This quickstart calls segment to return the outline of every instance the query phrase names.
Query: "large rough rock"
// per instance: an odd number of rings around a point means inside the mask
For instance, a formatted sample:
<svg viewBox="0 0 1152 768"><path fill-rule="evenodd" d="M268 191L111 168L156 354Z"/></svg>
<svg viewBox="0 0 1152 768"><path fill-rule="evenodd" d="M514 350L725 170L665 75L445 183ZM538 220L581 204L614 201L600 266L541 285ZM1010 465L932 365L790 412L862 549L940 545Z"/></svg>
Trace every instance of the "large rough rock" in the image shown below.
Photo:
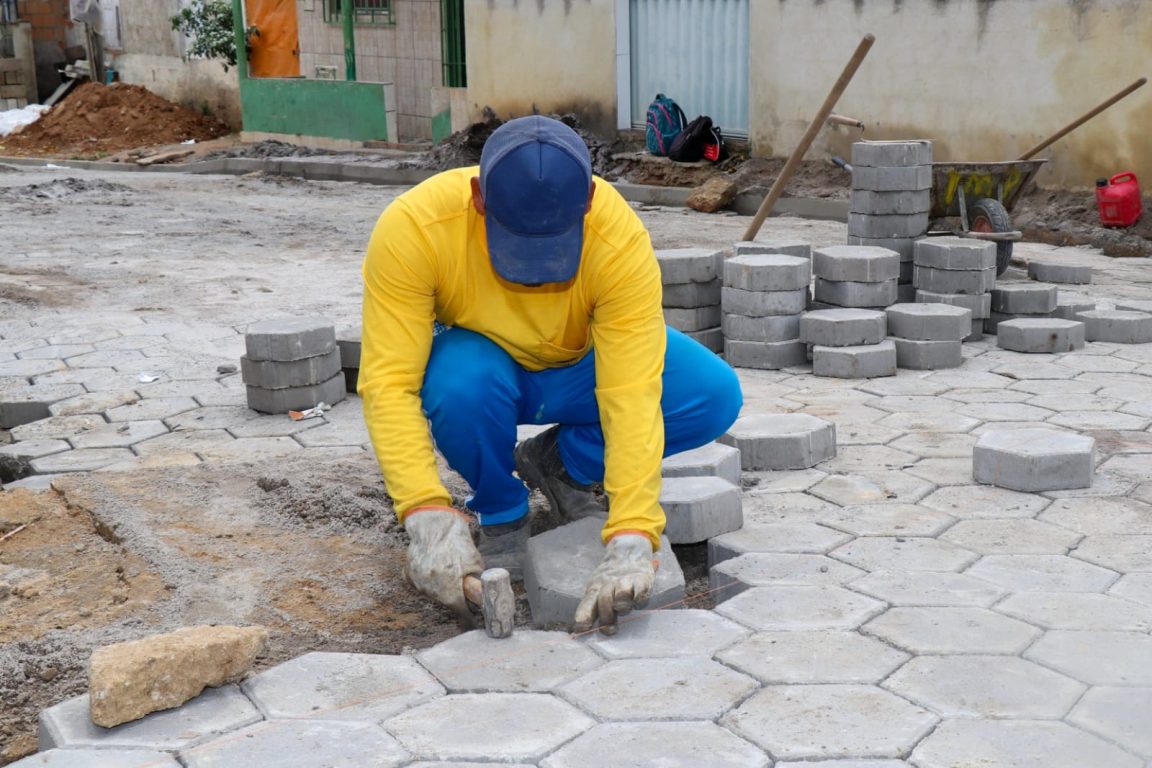
<svg viewBox="0 0 1152 768"><path fill-rule="evenodd" d="M686 201L688 207L701 212L712 213L726 207L735 199L738 189L736 183L723 176L715 176L693 191Z"/></svg>
<svg viewBox="0 0 1152 768"><path fill-rule="evenodd" d="M257 655L265 649L268 631L261 627L202 626L182 629L172 633L98 648L92 654L89 673L90 712L93 724L110 727L137 719L152 712L176 707L200 694L205 687L214 687L238 681L251 667Z"/></svg>

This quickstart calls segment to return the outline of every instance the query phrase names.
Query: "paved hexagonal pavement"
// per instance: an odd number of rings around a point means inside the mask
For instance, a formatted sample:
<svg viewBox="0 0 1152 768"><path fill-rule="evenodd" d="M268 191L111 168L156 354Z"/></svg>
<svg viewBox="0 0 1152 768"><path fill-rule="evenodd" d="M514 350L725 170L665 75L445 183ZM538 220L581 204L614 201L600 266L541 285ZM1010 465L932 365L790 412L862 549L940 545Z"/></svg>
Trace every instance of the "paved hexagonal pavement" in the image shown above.
<svg viewBox="0 0 1152 768"><path fill-rule="evenodd" d="M716 655L717 659L767 684L848 683L877 683L906 661L909 655L854 632L795 631L791 632L759 632Z"/></svg>
<svg viewBox="0 0 1152 768"><path fill-rule="evenodd" d="M710 656L722 649L737 642L750 634L748 629L711 611L689 609L683 610L644 611L631 614L621 620L618 635L610 636L593 633L585 636L585 643L608 659L636 658L657 658L683 656Z"/></svg>
<svg viewBox="0 0 1152 768"><path fill-rule="evenodd" d="M1099 738L1061 722L956 719L945 721L926 739L918 745L911 757L917 768L960 768L983 765L1005 768L1034 768L1039 765L1049 768L1083 768L1088 765L1112 768L1141 768L1144 761Z"/></svg>
<svg viewBox="0 0 1152 768"><path fill-rule="evenodd" d="M1025 657L1090 685L1107 686L1152 686L1152 636L1143 633L1111 631L1076 631L1054 630L1048 632L1024 653Z"/></svg>
<svg viewBox="0 0 1152 768"><path fill-rule="evenodd" d="M716 612L755 630L797 630L854 629L884 609L884 604L842 588L831 586L776 586L751 588L717 606Z"/></svg>
<svg viewBox="0 0 1152 768"><path fill-rule="evenodd" d="M768 755L730 732L711 723L693 723L689 722L649 723L606 723L597 726L563 747L541 763L541 768L648 768L655 765L664 768L694 768L705 765L715 768L766 768L771 764Z"/></svg>
<svg viewBox="0 0 1152 768"><path fill-rule="evenodd" d="M1039 629L983 608L973 607L893 607L863 627L863 631L917 654L1018 654L1028 647L1042 633Z"/></svg>
<svg viewBox="0 0 1152 768"><path fill-rule="evenodd" d="M1097 687L1088 691L1067 718L1069 722L1116 742L1145 758L1152 759L1152 688L1127 688Z"/></svg>
<svg viewBox="0 0 1152 768"><path fill-rule="evenodd" d="M483 630L477 630L455 637L417 654L417 661L435 676L452 693L492 691L513 692L547 692L603 664L603 658L564 632L544 632L521 629L505 639L490 639Z"/></svg>

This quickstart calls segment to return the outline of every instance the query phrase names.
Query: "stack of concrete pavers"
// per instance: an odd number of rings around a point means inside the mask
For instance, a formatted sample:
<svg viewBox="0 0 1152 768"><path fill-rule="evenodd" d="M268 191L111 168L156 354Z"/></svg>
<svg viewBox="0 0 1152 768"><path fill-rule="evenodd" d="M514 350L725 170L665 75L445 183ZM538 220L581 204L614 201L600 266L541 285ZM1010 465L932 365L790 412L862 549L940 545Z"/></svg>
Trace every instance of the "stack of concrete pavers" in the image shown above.
<svg viewBox="0 0 1152 768"><path fill-rule="evenodd" d="M1019 318L1000 322L997 327L997 345L1004 349L1026 353L1040 353L1055 354L1083 348L1086 340L1086 328L1084 322L1053 317L1041 317L1037 318Z"/></svg>
<svg viewBox="0 0 1152 768"><path fill-rule="evenodd" d="M1079 315L1084 312L1096 310L1097 306L1096 301L1086 296L1059 291L1058 290L1056 308L1050 313L1052 317L1067 320L1080 320Z"/></svg>
<svg viewBox="0 0 1152 768"><path fill-rule="evenodd" d="M361 353L361 327L357 326L342 329L336 333L336 340L340 353L340 364L345 379L346 391L351 394L356 394Z"/></svg>
<svg viewBox="0 0 1152 768"><path fill-rule="evenodd" d="M742 468L747 471L808 469L836 456L835 425L812 415L800 413L784 414L763 414L740 417L718 442L739 448Z"/></svg>
<svg viewBox="0 0 1152 768"><path fill-rule="evenodd" d="M664 317L668 325L685 333L718 354L723 351L723 333L721 329L721 271L724 258L723 251L694 248L656 250L662 278Z"/></svg>
<svg viewBox="0 0 1152 768"><path fill-rule="evenodd" d="M900 268L900 255L892 250L880 247L846 245L813 250L812 271L815 276L814 300L811 309L850 308L882 309L897 302Z"/></svg>
<svg viewBox="0 0 1152 768"><path fill-rule="evenodd" d="M1094 439L1084 435L1042 428L1012 430L995 430L984 433L973 447L973 475L978 482L1018 491L1037 493L1090 487L1095 466Z"/></svg>
<svg viewBox="0 0 1152 768"><path fill-rule="evenodd" d="M763 255L772 254L794 256L811 260L812 248L806 241L790 239L773 239L771 240L742 241L734 244L732 256Z"/></svg>
<svg viewBox="0 0 1152 768"><path fill-rule="evenodd" d="M1056 284L1090 284L1092 279L1092 267L1088 265L1079 265L1037 261L1031 261L1028 265L1028 276L1032 279L1040 282Z"/></svg>
<svg viewBox="0 0 1152 768"><path fill-rule="evenodd" d="M738 248L736 255L724 262L721 301L725 359L733 366L764 369L777 369L803 364L806 359L804 344L799 341L800 317L808 305L811 276L811 261L803 256L772 253L748 253L749 248Z"/></svg>
<svg viewBox="0 0 1152 768"><path fill-rule="evenodd" d="M603 559L605 548L600 537L604 522L601 518L586 518L533 537L529 540L524 565L524 588L531 608L533 623L540 627L559 624L569 625L584 594L590 577ZM654 556L659 562L654 585L648 605L650 609L678 605L685 597L684 575L674 554L667 536L662 536L659 549Z"/></svg>
<svg viewBox="0 0 1152 768"><path fill-rule="evenodd" d="M984 323L984 332L993 334L997 332L997 327L1002 322L1015 319L1034 319L1040 317L1050 317L1057 307L1057 290L1054 285L1021 282L1000 284L991 291L991 311Z"/></svg>
<svg viewBox="0 0 1152 768"><path fill-rule="evenodd" d="M914 243L927 232L931 205L932 159L932 145L930 141L855 142L852 148L853 186L850 198L848 229L848 244L883 247L900 253L899 302L913 302L915 290L912 286Z"/></svg>
<svg viewBox="0 0 1152 768"><path fill-rule="evenodd" d="M978 240L953 237L936 237L920 240L915 245L913 282L916 288L915 301L921 303L941 303L968 309L971 314L970 331L964 340L975 341L983 337L984 321L991 313L991 293L996 281L996 244Z"/></svg>
<svg viewBox="0 0 1152 768"><path fill-rule="evenodd" d="M897 365L901 368L920 370L933 370L958 367L962 364L962 340L971 334L971 312L968 308L940 303L905 303L894 305L886 309L888 333L896 347Z"/></svg>
<svg viewBox="0 0 1152 768"><path fill-rule="evenodd" d="M1081 312L1078 317L1086 325L1086 340L1091 341L1098 341L1127 344L1146 343L1152 342L1152 314L1138 311L1117 309L1115 310L1096 310Z"/></svg>
<svg viewBox="0 0 1152 768"><path fill-rule="evenodd" d="M869 378L896 375L897 353L894 343L886 339L887 330L885 312L865 309L839 308L807 312L801 319L800 326L801 341L812 348L813 375L838 378Z"/></svg>
<svg viewBox="0 0 1152 768"><path fill-rule="evenodd" d="M346 392L345 379L341 369L340 351L336 343L334 326L323 317L277 319L255 323L248 327L245 337L246 353L241 359L242 380L246 384L248 407L264 413L281 413L312 408L322 402L331 405L344 399Z"/></svg>
<svg viewBox="0 0 1152 768"><path fill-rule="evenodd" d="M716 536L740 529L743 523L741 492L741 467L739 450L731 446L713 442L699 448L671 456L664 460L662 470L663 477L660 503L666 515L666 526L664 533L672 544L688 544L705 542Z"/></svg>

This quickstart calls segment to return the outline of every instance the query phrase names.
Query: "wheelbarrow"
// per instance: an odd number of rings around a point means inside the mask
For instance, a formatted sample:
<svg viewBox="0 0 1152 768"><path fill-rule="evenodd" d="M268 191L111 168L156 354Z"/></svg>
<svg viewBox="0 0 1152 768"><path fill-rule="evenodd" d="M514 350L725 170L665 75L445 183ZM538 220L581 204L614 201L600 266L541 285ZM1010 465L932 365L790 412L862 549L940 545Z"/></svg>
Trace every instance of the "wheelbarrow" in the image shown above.
<svg viewBox="0 0 1152 768"><path fill-rule="evenodd" d="M929 218L932 224L927 235L952 235L994 242L997 247L997 275L1003 274L1008 266L1014 243L1022 239L1022 233L1013 228L1009 214L1025 190L1044 164L1045 159L981 163L933 163ZM947 224L956 219L960 219L958 228Z"/></svg>

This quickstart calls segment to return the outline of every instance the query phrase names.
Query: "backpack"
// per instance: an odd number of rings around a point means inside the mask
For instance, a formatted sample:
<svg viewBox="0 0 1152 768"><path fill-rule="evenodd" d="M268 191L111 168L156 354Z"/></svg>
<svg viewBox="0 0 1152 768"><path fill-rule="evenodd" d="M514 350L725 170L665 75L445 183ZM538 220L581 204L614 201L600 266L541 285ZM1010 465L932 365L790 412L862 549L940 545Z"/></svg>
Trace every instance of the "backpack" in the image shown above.
<svg viewBox="0 0 1152 768"><path fill-rule="evenodd" d="M716 162L727 158L727 153L723 138L718 127L714 126L711 118L707 116L699 116L690 122L673 143L668 153L670 159L681 162L695 162L706 159Z"/></svg>
<svg viewBox="0 0 1152 768"><path fill-rule="evenodd" d="M687 123L684 112L675 101L659 92L648 108L646 119L646 141L647 149L652 155L663 156L668 155L673 142L684 129Z"/></svg>

